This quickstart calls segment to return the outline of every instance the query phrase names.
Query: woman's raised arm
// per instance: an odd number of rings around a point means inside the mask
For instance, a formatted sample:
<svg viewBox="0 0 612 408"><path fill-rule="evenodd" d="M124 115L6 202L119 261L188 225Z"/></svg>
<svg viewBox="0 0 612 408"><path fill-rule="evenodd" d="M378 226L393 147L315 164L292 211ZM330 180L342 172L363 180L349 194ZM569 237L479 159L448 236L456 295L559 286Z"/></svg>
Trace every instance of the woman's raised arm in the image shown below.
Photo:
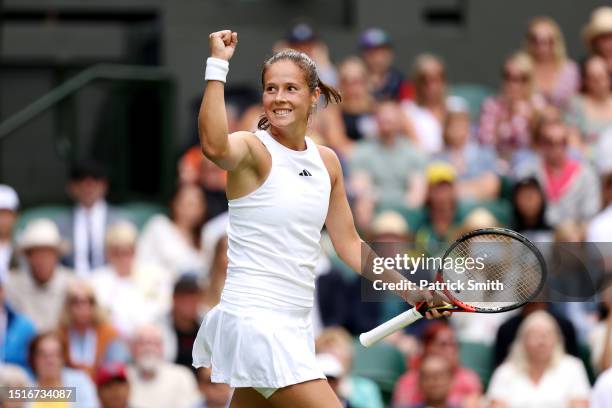
<svg viewBox="0 0 612 408"><path fill-rule="evenodd" d="M229 69L229 61L233 55L237 44L237 33L229 30L224 30L210 34L209 41L211 56L207 61L206 72L206 86L199 112L198 121L198 127L201 146L204 155L223 169L231 171L237 168L249 154L249 148L245 138L250 132L238 132L228 136L228 129L224 95L225 78Z"/></svg>

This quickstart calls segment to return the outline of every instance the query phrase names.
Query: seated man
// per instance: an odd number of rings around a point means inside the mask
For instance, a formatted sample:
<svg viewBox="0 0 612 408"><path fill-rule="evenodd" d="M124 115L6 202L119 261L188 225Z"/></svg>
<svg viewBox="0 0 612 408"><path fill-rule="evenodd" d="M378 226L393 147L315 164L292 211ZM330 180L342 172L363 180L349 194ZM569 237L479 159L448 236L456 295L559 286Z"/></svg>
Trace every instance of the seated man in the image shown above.
<svg viewBox="0 0 612 408"><path fill-rule="evenodd" d="M544 120L537 126L535 135L539 158L517 169L517 175L519 179L531 176L536 176L545 193L547 201L546 220L550 225L555 226L565 220L574 220L578 222L587 222L599 211L601 203L600 184L595 173L589 164L577 160L571 157L568 149L569 133L567 125L559 119Z"/></svg>
<svg viewBox="0 0 612 408"><path fill-rule="evenodd" d="M132 340L132 353L134 364L128 368L128 377L131 387L130 404L136 407L161 408L173 407L178 408L190 408L196 405L201 399L195 378L188 368L173 363L165 362L163 358L163 343L161 330L157 326L145 325L137 329Z"/></svg>
<svg viewBox="0 0 612 408"><path fill-rule="evenodd" d="M30 222L26 227L18 244L18 249L20 253L25 255L26 261L24 267L10 273L6 283L6 297L9 304L16 310L31 319L39 332L55 329L58 324L68 285L73 278L73 273L59 264L60 257L65 251L65 245L55 224L50 219L38 219Z"/></svg>

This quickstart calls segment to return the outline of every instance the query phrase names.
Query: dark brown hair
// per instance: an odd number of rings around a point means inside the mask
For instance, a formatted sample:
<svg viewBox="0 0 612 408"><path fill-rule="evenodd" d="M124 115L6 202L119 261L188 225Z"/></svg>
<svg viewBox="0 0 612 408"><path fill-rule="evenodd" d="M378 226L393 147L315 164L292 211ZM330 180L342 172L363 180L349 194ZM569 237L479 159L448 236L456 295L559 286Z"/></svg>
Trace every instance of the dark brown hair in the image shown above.
<svg viewBox="0 0 612 408"><path fill-rule="evenodd" d="M306 82L311 93L318 87L325 100L325 104L334 103L340 103L342 98L338 90L333 87L326 84L319 78L314 61L304 53L292 49L288 49L279 52L270 57L264 62L261 75L261 82L263 87L266 70L275 63L282 60L289 60L296 64L301 69L304 74ZM264 130L270 128L270 122L264 114L260 119L257 126L260 129Z"/></svg>
<svg viewBox="0 0 612 408"><path fill-rule="evenodd" d="M39 334L33 338L29 344L28 349L28 362L34 374L37 375L35 364L35 358L38 351L39 346L42 341L48 338L53 338L57 340L60 345L61 349L61 355L63 360L67 354L68 355L67 345L62 339L61 335L56 331L47 331Z"/></svg>

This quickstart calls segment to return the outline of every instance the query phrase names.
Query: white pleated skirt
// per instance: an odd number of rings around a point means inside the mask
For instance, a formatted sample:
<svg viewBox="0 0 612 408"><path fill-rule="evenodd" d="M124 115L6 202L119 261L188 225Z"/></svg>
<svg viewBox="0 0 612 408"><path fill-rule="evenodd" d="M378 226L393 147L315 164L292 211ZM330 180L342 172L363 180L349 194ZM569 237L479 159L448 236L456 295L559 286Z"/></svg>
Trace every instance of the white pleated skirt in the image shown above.
<svg viewBox="0 0 612 408"><path fill-rule="evenodd" d="M326 378L318 367L315 356L314 341L310 309L300 308L286 308L274 309L256 306L247 307L234 305L223 301L208 312L199 330L193 349L193 366L198 367L211 367L211 382L228 384L233 387L281 388L306 381Z"/></svg>

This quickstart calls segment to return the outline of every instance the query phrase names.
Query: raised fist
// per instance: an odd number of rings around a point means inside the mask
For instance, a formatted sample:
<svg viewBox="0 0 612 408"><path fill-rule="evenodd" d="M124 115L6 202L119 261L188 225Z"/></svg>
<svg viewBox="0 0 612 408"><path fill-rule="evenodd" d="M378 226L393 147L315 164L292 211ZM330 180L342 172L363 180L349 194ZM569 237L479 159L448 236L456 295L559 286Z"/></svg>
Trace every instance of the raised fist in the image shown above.
<svg viewBox="0 0 612 408"><path fill-rule="evenodd" d="M212 58L213 57L229 61L233 55L238 41L237 33L229 30L224 30L216 32L209 34L209 45Z"/></svg>

